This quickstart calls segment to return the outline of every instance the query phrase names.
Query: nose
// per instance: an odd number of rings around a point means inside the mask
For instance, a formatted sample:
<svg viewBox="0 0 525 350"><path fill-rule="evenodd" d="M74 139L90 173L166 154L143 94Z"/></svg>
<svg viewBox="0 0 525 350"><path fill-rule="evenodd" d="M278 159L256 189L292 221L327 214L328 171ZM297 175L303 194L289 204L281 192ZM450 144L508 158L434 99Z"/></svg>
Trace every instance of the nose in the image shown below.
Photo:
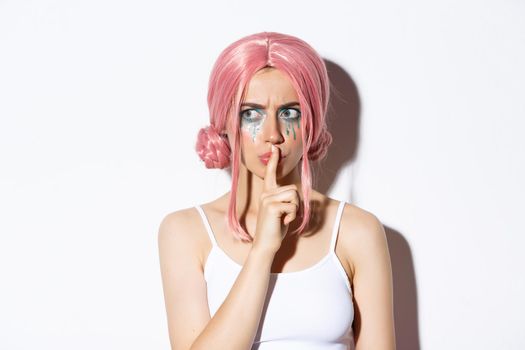
<svg viewBox="0 0 525 350"><path fill-rule="evenodd" d="M269 142L273 144L281 144L284 140L284 136L281 132L280 127L280 123L275 113L271 113L266 119L263 124L263 138L265 142Z"/></svg>

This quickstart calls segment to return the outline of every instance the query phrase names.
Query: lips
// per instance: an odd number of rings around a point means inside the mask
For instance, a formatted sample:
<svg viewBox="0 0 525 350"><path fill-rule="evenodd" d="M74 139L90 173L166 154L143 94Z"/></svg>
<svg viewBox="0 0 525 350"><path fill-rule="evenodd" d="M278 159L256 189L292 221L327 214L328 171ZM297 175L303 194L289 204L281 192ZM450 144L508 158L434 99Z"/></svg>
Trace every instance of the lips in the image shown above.
<svg viewBox="0 0 525 350"><path fill-rule="evenodd" d="M272 153L271 151L266 153L265 153L259 156L261 158L270 158Z"/></svg>
<svg viewBox="0 0 525 350"><path fill-rule="evenodd" d="M270 152L268 152L264 154L259 156L259 158L264 165L268 165L267 164L270 158L272 153ZM281 164L284 158L286 158L286 156L281 156L279 160L278 164Z"/></svg>

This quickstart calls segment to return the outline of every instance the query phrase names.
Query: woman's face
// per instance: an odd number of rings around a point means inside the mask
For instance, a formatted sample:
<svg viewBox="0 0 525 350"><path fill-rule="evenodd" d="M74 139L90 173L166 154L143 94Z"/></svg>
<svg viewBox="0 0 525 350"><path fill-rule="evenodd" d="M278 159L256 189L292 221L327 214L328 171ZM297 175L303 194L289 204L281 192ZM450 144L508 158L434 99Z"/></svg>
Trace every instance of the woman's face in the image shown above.
<svg viewBox="0 0 525 350"><path fill-rule="evenodd" d="M279 178L289 174L298 164L302 156L302 147L301 114L298 96L287 76L279 70L274 68L266 68L257 72L248 84L245 99L239 110L241 142L241 161L248 170L261 178L264 177L267 160L271 151L272 143L280 149L281 159L277 169L277 177Z"/></svg>

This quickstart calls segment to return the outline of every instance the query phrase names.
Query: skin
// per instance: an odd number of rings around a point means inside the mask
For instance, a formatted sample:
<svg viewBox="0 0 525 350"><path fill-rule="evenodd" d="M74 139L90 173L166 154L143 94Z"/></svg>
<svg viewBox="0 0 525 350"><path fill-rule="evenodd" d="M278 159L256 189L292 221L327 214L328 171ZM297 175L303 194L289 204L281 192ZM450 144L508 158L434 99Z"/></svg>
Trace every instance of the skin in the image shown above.
<svg viewBox="0 0 525 350"><path fill-rule="evenodd" d="M281 157L285 157L282 164L277 167L276 179L279 186L293 184L300 188L301 184L300 173L300 161L302 157L302 130L297 126L300 122L300 112L299 99L295 90L285 75L276 69L263 69L254 75L247 87L247 91L244 103L249 104L255 104L266 107L254 109L250 106L241 106L240 116L241 120L241 159L239 173L239 184L237 196L239 210L239 214L249 221L257 217L258 209L258 199L261 195L264 182L264 174L266 167L260 160L258 156L271 151L271 143L279 148ZM229 140L233 140L233 131L229 129L226 133ZM248 122L242 116L251 116L255 122ZM281 108L285 103L289 105L286 110ZM286 118L287 113L297 118ZM255 233L255 229L248 232Z"/></svg>
<svg viewBox="0 0 525 350"><path fill-rule="evenodd" d="M241 157L237 198L237 213L240 221L255 240L251 244L235 240L227 228L224 218L228 208L230 193L202 205L220 247L234 260L243 267L228 296L212 319L207 305L206 286L203 275L203 270L212 247L200 217L193 207L168 214L159 227L159 252L170 339L172 349L249 349L258 326L267 291L270 272L290 272L303 270L313 265L326 255L338 202L312 189L313 226L303 236L287 235L280 237L259 237L258 232L270 232L257 226L258 218L268 209L259 199L263 196L280 196L280 201L291 203L302 199L300 188L300 165L302 154L302 137L299 122L284 119L281 107L284 103L298 101L298 96L286 75L275 69L265 69L255 74L248 86L245 101L262 105L255 111L243 115L260 118L255 123L241 122ZM374 215L352 204L346 204L343 212L336 247L336 254L341 262L352 286L355 315L353 326L357 350L373 349L388 350L395 349L391 265L384 227ZM269 152L272 144L279 149L266 167L257 156ZM282 214L289 222L288 231L294 230L299 223L291 209ZM286 156L281 164L277 164L278 154ZM228 138L232 140L232 130L227 130ZM254 107L244 106L240 112Z"/></svg>

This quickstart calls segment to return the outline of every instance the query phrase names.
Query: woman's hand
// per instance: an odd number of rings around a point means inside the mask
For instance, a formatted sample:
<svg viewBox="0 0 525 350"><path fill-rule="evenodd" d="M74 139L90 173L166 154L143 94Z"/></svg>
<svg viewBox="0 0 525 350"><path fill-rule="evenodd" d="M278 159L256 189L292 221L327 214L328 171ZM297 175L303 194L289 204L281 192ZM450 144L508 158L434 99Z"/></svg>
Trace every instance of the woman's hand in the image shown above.
<svg viewBox="0 0 525 350"><path fill-rule="evenodd" d="M253 245L254 249L261 249L275 254L279 249L283 239L288 231L289 223L295 220L299 206L299 198L296 184L279 187L276 180L276 171L280 156L278 148L272 145L272 153L267 164L264 181L264 188L259 199L259 205L256 229Z"/></svg>

